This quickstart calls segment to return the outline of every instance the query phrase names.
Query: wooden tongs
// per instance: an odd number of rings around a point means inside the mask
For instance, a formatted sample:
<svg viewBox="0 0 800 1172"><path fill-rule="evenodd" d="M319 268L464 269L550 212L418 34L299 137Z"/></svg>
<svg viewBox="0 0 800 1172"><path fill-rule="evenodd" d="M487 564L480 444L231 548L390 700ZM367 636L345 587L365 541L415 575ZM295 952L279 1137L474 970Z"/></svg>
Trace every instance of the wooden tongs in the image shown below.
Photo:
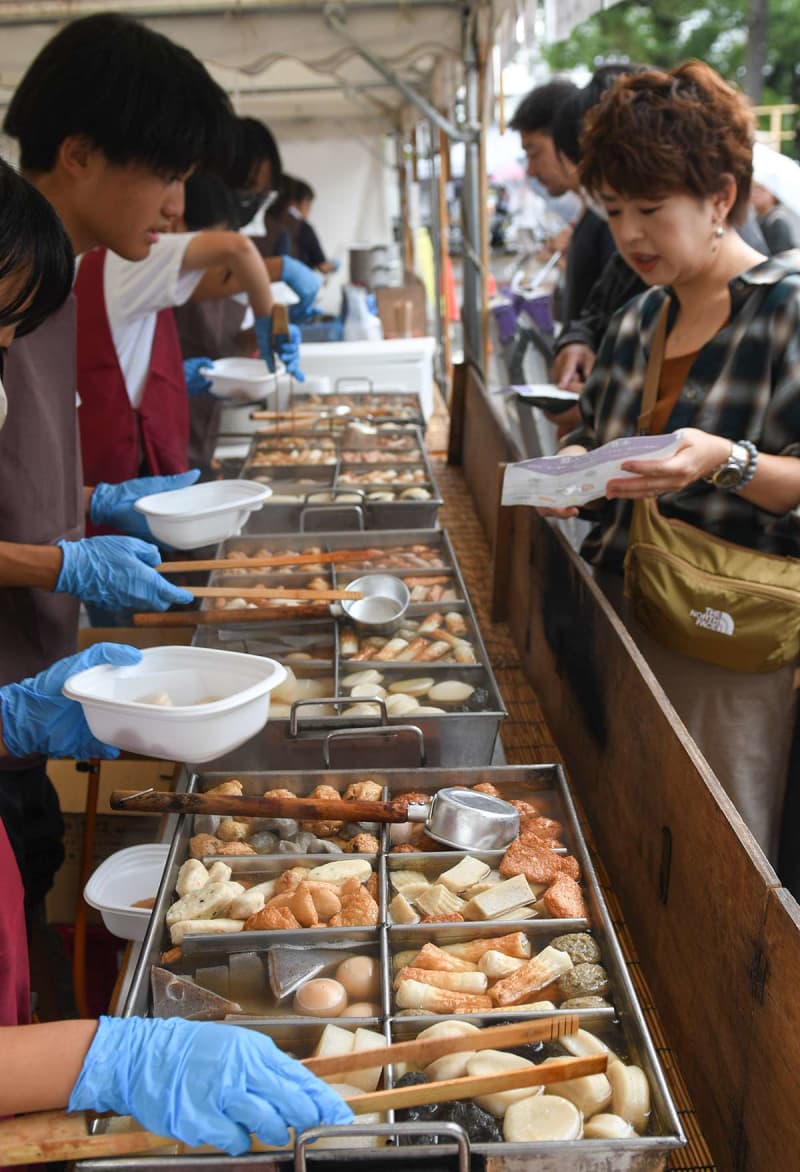
<svg viewBox="0 0 800 1172"><path fill-rule="evenodd" d="M93 1135L87 1131L92 1117L87 1113L68 1114L53 1110L0 1121L0 1156L6 1166L137 1154L177 1145L174 1141L139 1129L132 1120L128 1129ZM489 1049L500 1049L538 1041L552 1040L576 1033L580 1026L577 1014L519 1022L454 1037L431 1037L338 1056L304 1059L303 1064L313 1073L326 1078L369 1068L405 1062L424 1067L446 1054ZM546 1085L606 1071L607 1053L586 1057L557 1059L547 1063L491 1075L461 1077L353 1096L346 1100L357 1115L461 1099L520 1088ZM179 1154L210 1152L211 1148L191 1148L179 1143ZM251 1151L272 1150L254 1140Z"/></svg>

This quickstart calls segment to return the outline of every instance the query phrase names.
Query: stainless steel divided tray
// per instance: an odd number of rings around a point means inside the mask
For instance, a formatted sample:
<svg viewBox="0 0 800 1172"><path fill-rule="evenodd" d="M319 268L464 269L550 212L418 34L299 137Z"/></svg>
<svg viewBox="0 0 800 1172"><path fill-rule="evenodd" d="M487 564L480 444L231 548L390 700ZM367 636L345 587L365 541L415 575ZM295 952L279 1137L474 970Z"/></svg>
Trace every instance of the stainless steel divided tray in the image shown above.
<svg viewBox="0 0 800 1172"><path fill-rule="evenodd" d="M324 531L346 528L368 529L429 528L435 525L442 501L419 428L407 427L400 429L382 428L372 447L344 448L345 435L320 430L284 432L254 436L241 475L269 484L275 496L247 521L246 533ZM395 453L389 445L399 445Z"/></svg>
<svg viewBox="0 0 800 1172"><path fill-rule="evenodd" d="M375 392L369 380L351 380L360 383L359 387L352 385L349 379L346 384L337 385L330 393L309 392L296 386L291 397L288 392L281 391L273 411L281 412L281 417L275 420L259 420L259 429L266 433L295 426L310 427L316 430L342 430L350 419L366 422L378 427L413 425L425 430L425 419L419 396L413 392Z"/></svg>
<svg viewBox="0 0 800 1172"><path fill-rule="evenodd" d="M652 1093L648 1133L628 1139L533 1143L480 1142L472 1144L471 1168L496 1172L518 1172L529 1167L570 1172L599 1172L608 1169L654 1170L665 1168L668 1153L686 1142L638 1004L559 765L463 770L325 772L315 775L261 773L239 778L248 793L279 787L303 795L322 782L344 794L349 784L374 780L390 795L416 790L433 791L451 784L471 785L490 781L504 797L528 800L563 823L563 840L580 864L589 916L589 930L598 944L609 979L614 1010L579 1012L581 1027L598 1035L619 1057L643 1067ZM302 1059L313 1052L326 1025L369 1030L391 1041L407 1040L443 1017L396 1012L392 996L392 966L399 953L428 941L441 946L488 936L499 929L497 924L438 924L403 929L382 923L372 928L235 933L227 937L186 937L182 957L169 965L172 972L218 982L250 975L268 971L270 949L277 953L283 972L296 955L329 959L329 967L351 956L370 956L380 963L379 1015L366 1019L314 1019L294 1014L292 994L285 998L288 1015L267 991L265 1000L246 1003L242 1024L265 1031L280 1045ZM185 816L177 819L162 884L122 1012L123 1016L151 1014L150 970L161 965L166 943L165 922L180 865L188 857L193 818ZM349 1136L347 1160L375 1169L390 1165L441 1170L449 1167L453 1148L416 1144L409 1149L390 1140L382 1147L359 1147ZM317 856L273 856L227 858L235 873L253 880L280 859L281 865L312 864ZM524 932L536 952L560 932L587 926L552 920L503 925L505 930ZM127 1159L113 1164L140 1168L197 1167L197 1158L164 1155ZM382 918L389 893L387 867L395 856L382 851L369 857L379 876ZM537 1015L511 1012L457 1016L480 1026ZM185 775L181 783L206 790L225 778L223 774ZM311 1149L311 1166L334 1163L344 1153ZM230 1169L238 1162L221 1156L209 1158L209 1164ZM277 1152L269 1157L282 1166L291 1166L293 1154ZM382 1085L392 1087L400 1072L386 1068ZM458 858L458 852L441 852L442 863ZM403 1129L390 1112L385 1122ZM110 1167L104 1161L85 1166ZM549 1050L533 1057L539 1061Z"/></svg>
<svg viewBox="0 0 800 1172"><path fill-rule="evenodd" d="M326 607L320 607L320 616L292 622L289 606L286 622L236 623L236 611L231 611L231 624L197 627L195 645L267 655L291 667L298 679L309 681L287 708L279 695L273 698L274 709L263 732L213 765L220 769L321 769L331 757L338 767L409 765L484 765L490 762L505 711L449 540L442 530L355 534L339 533L322 537L270 535L229 540L220 547L220 556L241 555L242 571L246 570L248 557L304 551L364 550L364 559L333 566L313 566L313 575L341 586L363 573L384 569L405 579L412 590L433 582L457 596L455 601L419 602L409 608L407 623L423 623L435 613L460 615L476 663L461 663L449 652L438 661L383 661L353 658L347 640L353 629L345 619L326 616ZM394 716L381 705L349 712L365 697L351 695L350 678L364 671L380 673L379 691L393 693L404 680L426 678L435 685L447 680L464 682L475 690L464 704L441 704L420 696L420 708L444 707L442 714L421 712ZM271 584L308 584L308 566L269 574ZM220 574L214 581L251 581L251 576L239 570ZM366 645L369 634L361 630L358 638ZM336 707L319 707L336 700Z"/></svg>

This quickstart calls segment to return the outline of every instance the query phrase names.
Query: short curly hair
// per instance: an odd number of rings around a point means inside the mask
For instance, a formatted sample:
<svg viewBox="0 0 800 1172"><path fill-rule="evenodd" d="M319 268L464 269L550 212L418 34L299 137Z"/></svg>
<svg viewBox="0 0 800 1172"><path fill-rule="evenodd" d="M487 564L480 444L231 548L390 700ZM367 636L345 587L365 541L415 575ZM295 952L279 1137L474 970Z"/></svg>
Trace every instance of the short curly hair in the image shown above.
<svg viewBox="0 0 800 1172"><path fill-rule="evenodd" d="M580 182L594 195L605 185L627 198L654 198L685 191L701 199L709 198L723 189L722 175L733 175L738 193L728 215L732 223L740 223L746 217L751 188L754 118L747 100L702 61L689 61L668 72L654 70L622 76L585 118L581 138Z"/></svg>

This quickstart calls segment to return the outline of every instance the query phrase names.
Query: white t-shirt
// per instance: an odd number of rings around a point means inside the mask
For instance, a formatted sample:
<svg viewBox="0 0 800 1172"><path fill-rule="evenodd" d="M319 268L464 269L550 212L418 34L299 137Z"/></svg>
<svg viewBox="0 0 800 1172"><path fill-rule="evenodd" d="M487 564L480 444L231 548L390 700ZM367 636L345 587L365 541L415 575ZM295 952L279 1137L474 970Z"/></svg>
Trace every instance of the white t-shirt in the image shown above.
<svg viewBox="0 0 800 1172"><path fill-rule="evenodd" d="M152 247L148 258L138 262L130 262L111 252L107 252L104 268L104 289L106 310L117 355L130 401L135 409L140 405L150 365L157 312L164 308L182 305L189 299L206 271L201 269L180 273L187 246L197 233L164 234Z"/></svg>

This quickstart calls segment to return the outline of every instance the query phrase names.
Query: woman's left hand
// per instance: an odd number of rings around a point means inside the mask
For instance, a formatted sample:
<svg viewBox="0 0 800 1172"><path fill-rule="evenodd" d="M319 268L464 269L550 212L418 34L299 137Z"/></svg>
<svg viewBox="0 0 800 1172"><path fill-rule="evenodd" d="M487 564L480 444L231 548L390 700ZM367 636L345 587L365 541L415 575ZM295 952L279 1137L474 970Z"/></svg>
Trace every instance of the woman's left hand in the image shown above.
<svg viewBox="0 0 800 1172"><path fill-rule="evenodd" d="M677 491L707 476L710 472L728 459L731 453L732 441L694 428L684 428L682 432L682 443L676 453L667 459L657 460L629 460L622 464L622 470L636 475L630 477L613 479L608 482L605 495L611 499L641 499L652 498Z"/></svg>

